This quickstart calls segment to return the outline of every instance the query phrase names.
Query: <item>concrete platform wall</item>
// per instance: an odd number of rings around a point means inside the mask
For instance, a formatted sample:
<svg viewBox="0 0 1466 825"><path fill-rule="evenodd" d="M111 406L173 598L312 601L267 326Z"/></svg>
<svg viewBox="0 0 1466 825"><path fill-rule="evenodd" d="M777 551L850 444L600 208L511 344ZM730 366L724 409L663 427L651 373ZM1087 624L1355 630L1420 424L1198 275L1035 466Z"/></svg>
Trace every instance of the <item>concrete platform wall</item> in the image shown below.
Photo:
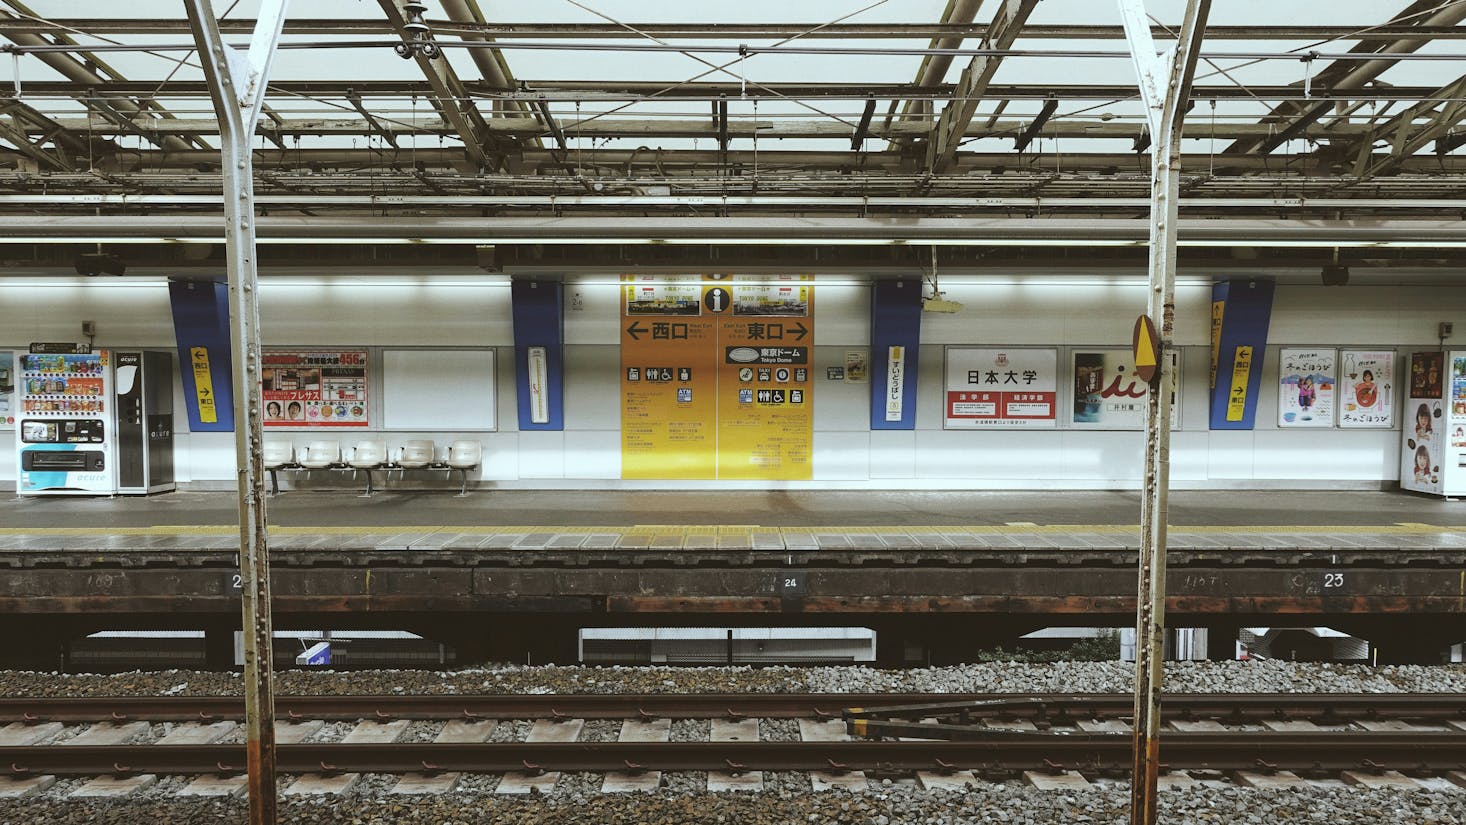
<svg viewBox="0 0 1466 825"><path fill-rule="evenodd" d="M1140 474L1141 432L1068 429L1036 430L950 431L942 429L944 347L951 345L1059 347L1060 419L1070 403L1068 347L1128 347L1133 320L1144 304L1144 285L1137 277L1105 284L1069 276L943 281L946 297L966 305L957 315L924 315L916 430L870 431L868 415L869 386L826 381L825 366L843 366L846 350L868 348L869 286L863 279L820 276L816 291L814 480L810 482L678 482L677 487L1030 488L1133 488ZM620 481L619 287L613 276L573 276L566 281L566 431L521 433L517 428L508 281L496 276L445 284L404 274L401 278L333 276L268 279L262 287L262 326L269 346L470 348L497 352L495 428L461 432L371 432L395 445L412 437L481 439L487 454L480 481L495 486L558 487L659 487L665 483ZM1380 487L1396 480L1399 430L1283 430L1276 427L1277 348L1292 346L1395 348L1399 353L1435 347L1438 321L1466 322L1466 290L1448 286L1278 286L1255 431L1211 432L1207 427L1210 286L1206 280L1184 278L1177 294L1177 339L1184 352L1179 427L1173 438L1173 483L1183 487ZM0 280L0 349L22 350L30 341L79 341L81 320L97 322L96 346L174 349L166 285L153 279L14 280ZM180 482L200 488L223 487L233 478L231 435L179 432L176 448ZM13 487L15 475L13 433L0 430L0 486ZM381 350L372 350L373 420L381 421ZM450 480L415 476L402 483L414 486L452 485ZM367 432L324 433L348 446ZM312 431L271 431L303 445ZM350 484L349 476L326 474L317 484ZM176 420L186 422L180 391Z"/></svg>

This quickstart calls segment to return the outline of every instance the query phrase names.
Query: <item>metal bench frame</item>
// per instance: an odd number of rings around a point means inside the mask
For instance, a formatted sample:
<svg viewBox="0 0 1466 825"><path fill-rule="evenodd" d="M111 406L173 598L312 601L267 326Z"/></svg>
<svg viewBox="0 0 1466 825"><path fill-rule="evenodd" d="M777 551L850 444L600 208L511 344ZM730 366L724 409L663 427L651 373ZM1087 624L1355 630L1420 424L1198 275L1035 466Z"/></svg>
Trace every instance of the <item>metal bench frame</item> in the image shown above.
<svg viewBox="0 0 1466 825"><path fill-rule="evenodd" d="M367 477L366 487L363 497L370 497L375 491L373 471L400 471L404 472L420 470L431 471L459 471L461 480L459 497L467 497L467 473L481 469L481 463L466 467L455 467L444 461L434 461L422 466L406 467L394 462L386 462L370 467L353 467L347 462L335 462L325 467L309 468L297 462L290 463L268 468L271 481L271 495L279 495L278 475L279 471L302 472L310 472L314 470L365 472Z"/></svg>

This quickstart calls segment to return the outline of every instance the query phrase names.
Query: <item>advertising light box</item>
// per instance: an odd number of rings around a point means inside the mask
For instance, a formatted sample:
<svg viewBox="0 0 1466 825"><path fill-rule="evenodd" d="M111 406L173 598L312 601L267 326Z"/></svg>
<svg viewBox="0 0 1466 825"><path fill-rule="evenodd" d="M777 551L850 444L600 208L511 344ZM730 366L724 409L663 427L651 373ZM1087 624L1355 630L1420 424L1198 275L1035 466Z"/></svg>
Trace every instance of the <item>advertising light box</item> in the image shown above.
<svg viewBox="0 0 1466 825"><path fill-rule="evenodd" d="M367 399L367 352L363 350L288 350L266 349L263 354L262 395L265 404L264 427L367 427L369 422Z"/></svg>
<svg viewBox="0 0 1466 825"><path fill-rule="evenodd" d="M1051 348L997 348L947 347L946 354L945 428L950 429L1011 428L1056 428L1058 350Z"/></svg>
<svg viewBox="0 0 1466 825"><path fill-rule="evenodd" d="M1072 351L1074 392L1070 422L1075 427L1090 429L1144 430L1149 406L1149 386L1135 371L1135 356L1130 349L1087 349ZM1179 384L1179 366L1176 351L1170 352L1171 427L1177 426L1180 408L1176 389Z"/></svg>
<svg viewBox="0 0 1466 825"><path fill-rule="evenodd" d="M1395 367L1396 353L1392 350L1343 350L1341 354L1339 417L1339 426L1347 428L1391 428L1394 424L1394 408L1398 390Z"/></svg>
<svg viewBox="0 0 1466 825"><path fill-rule="evenodd" d="M1279 360L1278 427L1333 427L1336 387L1335 351L1331 349L1285 349L1280 350Z"/></svg>

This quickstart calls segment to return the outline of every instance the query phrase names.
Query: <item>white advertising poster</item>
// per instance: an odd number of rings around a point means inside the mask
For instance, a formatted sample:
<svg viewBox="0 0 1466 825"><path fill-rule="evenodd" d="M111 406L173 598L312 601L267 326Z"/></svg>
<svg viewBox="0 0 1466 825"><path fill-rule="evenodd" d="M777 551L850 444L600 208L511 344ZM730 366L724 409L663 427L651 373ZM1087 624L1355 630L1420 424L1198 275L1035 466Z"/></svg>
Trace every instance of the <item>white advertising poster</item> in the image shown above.
<svg viewBox="0 0 1466 825"><path fill-rule="evenodd" d="M1394 350L1341 350L1340 358L1339 426L1347 428L1391 428L1394 422L1394 404L1398 388L1395 368L1396 356Z"/></svg>
<svg viewBox="0 0 1466 825"><path fill-rule="evenodd" d="M1332 349L1280 349L1280 360L1278 404L1278 427L1333 427L1336 389L1336 352Z"/></svg>
<svg viewBox="0 0 1466 825"><path fill-rule="evenodd" d="M16 420L15 393L15 365L13 351L0 350L0 430L14 429Z"/></svg>
<svg viewBox="0 0 1466 825"><path fill-rule="evenodd" d="M1148 408L1149 385L1135 374L1134 355L1129 349L1105 349L1101 350L1077 350L1072 353L1074 389L1071 422L1075 427L1095 429L1144 429ZM1171 426L1176 428L1179 418L1179 406L1176 388L1179 384L1177 356L1174 350L1171 354Z"/></svg>
<svg viewBox="0 0 1466 825"><path fill-rule="evenodd" d="M1010 428L1056 428L1057 382L1057 349L948 347L946 351L946 370L945 427L951 429Z"/></svg>

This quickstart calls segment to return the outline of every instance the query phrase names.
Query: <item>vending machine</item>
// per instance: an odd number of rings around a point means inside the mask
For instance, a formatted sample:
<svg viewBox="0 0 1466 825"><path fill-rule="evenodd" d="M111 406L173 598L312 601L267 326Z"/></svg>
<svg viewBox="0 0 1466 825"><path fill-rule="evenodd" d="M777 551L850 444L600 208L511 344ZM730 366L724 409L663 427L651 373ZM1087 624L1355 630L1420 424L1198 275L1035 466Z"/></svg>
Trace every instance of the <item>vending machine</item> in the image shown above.
<svg viewBox="0 0 1466 825"><path fill-rule="evenodd" d="M17 492L22 495L109 495L116 492L115 447L111 422L113 417L111 355L107 350L92 351L83 344L33 344L29 352L21 355L16 385L20 395L17 428Z"/></svg>
<svg viewBox="0 0 1466 825"><path fill-rule="evenodd" d="M1466 351L1437 351L1410 353L1408 373L1408 395L1401 422L1402 436L1400 483L1404 489L1450 497L1466 496Z"/></svg>
<svg viewBox="0 0 1466 825"><path fill-rule="evenodd" d="M173 392L174 373L172 355L163 351L115 351L114 383L115 391L117 493L125 495L146 495L175 489L173 451Z"/></svg>

